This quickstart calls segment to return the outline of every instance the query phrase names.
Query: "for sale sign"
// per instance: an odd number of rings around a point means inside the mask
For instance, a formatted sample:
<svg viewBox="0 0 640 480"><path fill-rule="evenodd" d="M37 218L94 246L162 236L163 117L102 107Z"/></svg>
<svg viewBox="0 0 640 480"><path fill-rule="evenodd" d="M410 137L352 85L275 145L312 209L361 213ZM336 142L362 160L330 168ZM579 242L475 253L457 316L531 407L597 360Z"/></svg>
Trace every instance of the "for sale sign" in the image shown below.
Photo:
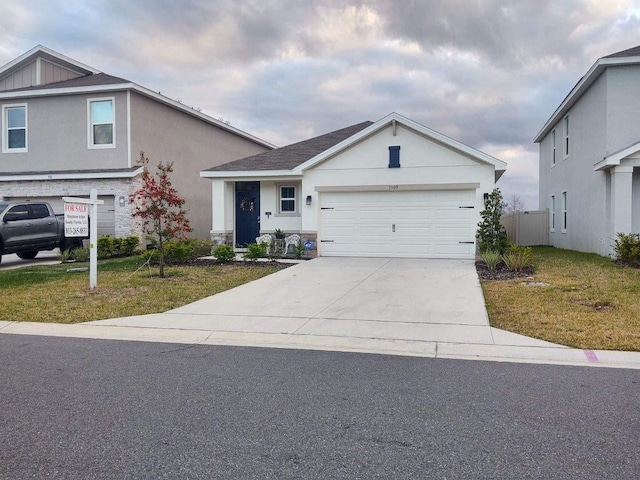
<svg viewBox="0 0 640 480"><path fill-rule="evenodd" d="M65 237L85 237L89 236L89 204L73 203L64 203L64 217Z"/></svg>

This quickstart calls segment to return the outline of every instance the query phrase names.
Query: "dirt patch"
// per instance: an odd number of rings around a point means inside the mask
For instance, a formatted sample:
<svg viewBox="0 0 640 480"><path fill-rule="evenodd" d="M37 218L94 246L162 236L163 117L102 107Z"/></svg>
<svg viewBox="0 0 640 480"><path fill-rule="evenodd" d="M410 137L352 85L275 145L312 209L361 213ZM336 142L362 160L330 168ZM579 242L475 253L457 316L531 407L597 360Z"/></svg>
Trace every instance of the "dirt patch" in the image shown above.
<svg viewBox="0 0 640 480"><path fill-rule="evenodd" d="M611 311L615 309L615 306L611 302L605 301L598 301L594 302L582 300L578 300L574 302L585 307L592 309L597 312L603 313Z"/></svg>
<svg viewBox="0 0 640 480"><path fill-rule="evenodd" d="M519 272L511 271L502 263L497 266L494 270L490 270L483 261L476 261L475 264L479 278L485 280L506 280L530 277L534 274L534 268L530 266L523 269Z"/></svg>

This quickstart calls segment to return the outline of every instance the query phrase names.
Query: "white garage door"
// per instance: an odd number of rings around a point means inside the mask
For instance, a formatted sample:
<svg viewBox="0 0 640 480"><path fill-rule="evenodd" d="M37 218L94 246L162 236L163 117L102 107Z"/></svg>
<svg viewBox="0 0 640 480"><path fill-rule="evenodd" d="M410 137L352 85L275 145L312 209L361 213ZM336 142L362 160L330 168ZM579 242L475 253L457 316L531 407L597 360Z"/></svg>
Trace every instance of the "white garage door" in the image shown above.
<svg viewBox="0 0 640 480"><path fill-rule="evenodd" d="M475 235L476 231L475 190L434 190L429 191L359 192L326 192L321 194L320 205L319 242L320 256L402 257L417 258L475 258Z"/></svg>
<svg viewBox="0 0 640 480"><path fill-rule="evenodd" d="M98 199L105 201L103 205L98 205L98 236L106 235L115 236L115 208L114 206L115 196L98 196ZM7 200L11 201L24 201L28 200L34 202L48 202L52 207L57 215L64 213L64 202L61 197L15 197Z"/></svg>

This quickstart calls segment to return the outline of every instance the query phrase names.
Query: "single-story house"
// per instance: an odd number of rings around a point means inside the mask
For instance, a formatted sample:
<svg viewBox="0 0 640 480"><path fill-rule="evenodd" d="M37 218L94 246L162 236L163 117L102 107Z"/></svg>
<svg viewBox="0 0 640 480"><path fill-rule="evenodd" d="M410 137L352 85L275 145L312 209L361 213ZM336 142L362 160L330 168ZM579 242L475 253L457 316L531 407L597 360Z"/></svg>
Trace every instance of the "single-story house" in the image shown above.
<svg viewBox="0 0 640 480"><path fill-rule="evenodd" d="M281 230L288 234L298 233L311 255L336 256L446 258L473 259L476 251L476 233L485 195L490 193L507 166L504 162L450 138L396 113L392 113L376 122L365 122L297 143L213 167L200 173L201 177L212 179L213 220L211 235L216 244L228 243L242 249L262 234Z"/></svg>

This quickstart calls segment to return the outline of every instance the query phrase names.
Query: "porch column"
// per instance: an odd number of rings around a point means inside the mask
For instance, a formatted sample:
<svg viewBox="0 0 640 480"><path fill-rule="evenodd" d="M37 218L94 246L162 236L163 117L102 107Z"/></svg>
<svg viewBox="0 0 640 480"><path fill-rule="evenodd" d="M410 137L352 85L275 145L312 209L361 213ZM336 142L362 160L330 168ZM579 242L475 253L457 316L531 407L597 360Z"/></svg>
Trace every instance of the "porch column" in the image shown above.
<svg viewBox="0 0 640 480"><path fill-rule="evenodd" d="M632 230L632 187L633 167L627 166L616 166L611 171L611 193L612 197L611 199L613 223L613 232L614 236L619 232L629 234Z"/></svg>

